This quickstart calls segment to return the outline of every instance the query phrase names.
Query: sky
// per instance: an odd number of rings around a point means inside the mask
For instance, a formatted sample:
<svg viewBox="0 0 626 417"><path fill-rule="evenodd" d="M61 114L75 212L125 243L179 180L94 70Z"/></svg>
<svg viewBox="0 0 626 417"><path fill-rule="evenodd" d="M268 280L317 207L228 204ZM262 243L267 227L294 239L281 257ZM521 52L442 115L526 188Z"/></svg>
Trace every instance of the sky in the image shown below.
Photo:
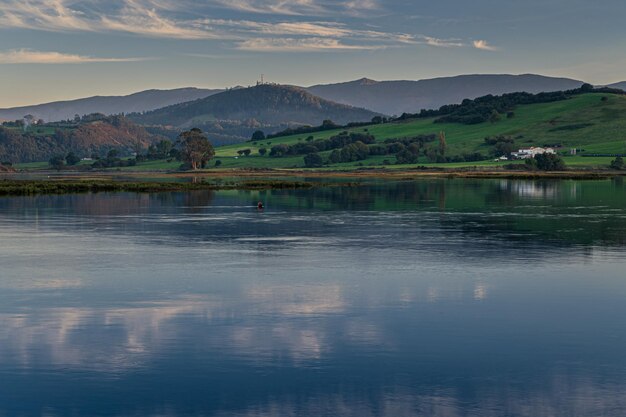
<svg viewBox="0 0 626 417"><path fill-rule="evenodd" d="M596 84L605 84L626 80L626 3L622 0L428 0L77 0L0 0L0 107L10 107L96 95L121 95L152 88L164 89L190 86L212 88L252 85L264 74L266 81L307 86L316 84L348 81L364 77L380 80L401 79L413 80L471 73L532 73L573 78Z"/></svg>

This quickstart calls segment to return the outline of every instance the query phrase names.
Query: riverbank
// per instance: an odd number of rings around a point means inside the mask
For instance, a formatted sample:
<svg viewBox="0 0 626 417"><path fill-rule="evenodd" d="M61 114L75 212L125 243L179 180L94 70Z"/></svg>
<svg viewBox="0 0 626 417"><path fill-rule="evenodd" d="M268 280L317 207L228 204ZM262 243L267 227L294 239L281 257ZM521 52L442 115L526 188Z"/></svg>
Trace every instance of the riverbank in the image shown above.
<svg viewBox="0 0 626 417"><path fill-rule="evenodd" d="M425 170L417 169L393 169L319 170L277 169L242 169L202 170L190 172L121 172L109 171L84 173L78 172L57 172L19 173L5 174L0 181L0 196L100 192L157 192L240 189L245 190L302 189L335 186L355 186L365 181L379 180L406 181L428 178L506 179L540 180L538 179L599 180L626 176L626 171L596 170L538 171L470 170Z"/></svg>
<svg viewBox="0 0 626 417"><path fill-rule="evenodd" d="M307 189L332 186L353 186L357 183L341 182L329 183L310 181L286 180L282 181L276 180L243 180L213 181L203 180L195 182L183 182L161 181L150 182L126 180L117 180L110 178L70 179L53 178L42 180L16 180L8 179L0 180L0 196L19 196L43 194L94 193L107 192L123 192L146 193L172 192L234 190Z"/></svg>
<svg viewBox="0 0 626 417"><path fill-rule="evenodd" d="M420 167L411 167L392 168L384 167L365 167L346 169L335 169L323 168L319 169L285 168L217 168L189 171L157 170L103 170L99 171L49 170L39 170L35 171L25 170L4 174L0 178L23 178L44 179L67 178L92 179L113 178L236 178L242 179L249 178L283 178L287 177L326 178L352 178L369 177L380 178L429 177L480 178L565 178L581 179L610 178L620 176L626 176L626 170L594 169L586 169L574 168L558 171L524 170L511 170L487 167L455 168Z"/></svg>
<svg viewBox="0 0 626 417"><path fill-rule="evenodd" d="M0 196L50 194L113 192L135 192L146 193L176 191L218 190L259 190L313 188L336 186L354 186L366 180L408 181L429 178L510 179L537 180L541 179L598 180L626 176L626 171L601 171L579 170L556 171L448 170L425 170L417 169L375 169L337 170L260 169L216 169L187 172L123 172L107 171L95 173L67 172L39 172L35 174L14 173L3 175L0 181Z"/></svg>

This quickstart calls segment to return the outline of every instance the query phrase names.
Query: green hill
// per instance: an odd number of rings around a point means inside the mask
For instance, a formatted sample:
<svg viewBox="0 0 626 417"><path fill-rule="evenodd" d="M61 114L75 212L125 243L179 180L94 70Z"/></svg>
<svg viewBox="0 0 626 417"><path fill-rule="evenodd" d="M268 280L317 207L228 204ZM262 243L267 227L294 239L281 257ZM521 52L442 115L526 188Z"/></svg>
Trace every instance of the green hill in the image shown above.
<svg viewBox="0 0 626 417"><path fill-rule="evenodd" d="M578 95L562 101L518 106L511 118L504 116L494 123L488 122L470 125L455 123L435 123L435 118L405 120L386 124L373 125L344 130L351 132L367 133L375 137L378 144L388 139L408 138L445 132L447 146L446 155L452 158L466 154L479 153L487 157L493 156L494 148L484 142L486 137L506 136L513 138L515 147L540 146L557 146L558 153L569 154L571 148L577 148L579 157L567 159L578 164L597 162L595 158L579 158L583 155L626 153L626 96L614 94L591 93ZM227 146L218 148L216 158L221 160L224 167L304 167L303 156L274 157L258 155L258 148L270 149L279 144L293 145L307 140L308 134L267 139L263 141ZM333 165L333 166L382 165L384 160L395 163L395 155L371 156L365 160ZM341 133L344 129L312 133L314 139L327 139ZM236 151L247 148L252 150L250 157L239 157ZM457 162L456 165L492 164L491 158L483 162ZM429 160L422 154L417 164L429 164ZM426 144L425 149L438 147L438 141ZM330 151L320 152L324 158L328 158ZM451 164L436 164L443 166Z"/></svg>

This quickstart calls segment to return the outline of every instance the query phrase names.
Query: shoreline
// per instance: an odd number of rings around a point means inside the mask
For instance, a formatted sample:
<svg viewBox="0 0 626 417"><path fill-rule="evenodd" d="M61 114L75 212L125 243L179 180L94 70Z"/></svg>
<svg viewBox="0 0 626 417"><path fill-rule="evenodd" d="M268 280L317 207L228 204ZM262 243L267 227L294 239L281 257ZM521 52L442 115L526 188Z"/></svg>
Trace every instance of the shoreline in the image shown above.
<svg viewBox="0 0 626 417"><path fill-rule="evenodd" d="M239 190L245 190L252 191L256 190L299 189L309 189L323 187L341 186L345 187L361 185L357 183L342 182L332 183L296 181L260 180L250 180L223 182L143 182L102 178L98 179L92 178L88 179L72 179L20 180L0 179L0 197L71 194L90 193L121 192L144 193L177 192Z"/></svg>
<svg viewBox="0 0 626 417"><path fill-rule="evenodd" d="M438 170L409 169L393 170L386 169L330 170L262 169L225 169L189 172L137 171L122 172L118 171L86 172L62 172L53 171L32 173L24 172L0 174L0 196L22 196L44 194L91 193L106 192L128 192L145 193L189 191L300 189L346 186L361 186L366 181L380 180L385 181L408 181L426 179L490 179L535 180L603 180L626 176L626 171L593 171L585 170L551 171Z"/></svg>
<svg viewBox="0 0 626 417"><path fill-rule="evenodd" d="M84 179L97 178L133 177L140 178L254 178L289 177L312 178L384 178L415 177L486 178L524 178L587 179L608 178L626 176L626 170L592 169L569 169L561 171L532 171L520 170L452 168L426 169L417 167L396 169L382 168L328 169L278 168L240 168L208 169L193 171L175 171L157 170L141 171L137 170L119 171L110 170L94 171L57 171L53 170L21 171L0 173L0 180L23 177L25 176L54 178L80 178Z"/></svg>

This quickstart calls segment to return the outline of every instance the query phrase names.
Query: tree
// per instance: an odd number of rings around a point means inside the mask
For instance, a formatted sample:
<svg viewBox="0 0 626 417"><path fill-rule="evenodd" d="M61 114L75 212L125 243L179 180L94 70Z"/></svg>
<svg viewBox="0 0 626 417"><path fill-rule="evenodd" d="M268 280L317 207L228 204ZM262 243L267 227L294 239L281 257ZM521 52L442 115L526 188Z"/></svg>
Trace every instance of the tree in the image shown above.
<svg viewBox="0 0 626 417"><path fill-rule="evenodd" d="M588 92L593 91L594 88L593 85L592 85L588 83L584 83L580 88L580 90L584 92Z"/></svg>
<svg viewBox="0 0 626 417"><path fill-rule="evenodd" d="M170 150L169 155L170 157L180 161L181 159L181 155L180 150L174 147Z"/></svg>
<svg viewBox="0 0 626 417"><path fill-rule="evenodd" d="M280 144L271 148L269 155L271 157L281 157L285 156L289 154L290 149L289 145L281 144Z"/></svg>
<svg viewBox="0 0 626 417"><path fill-rule="evenodd" d="M503 141L497 141L494 147L496 156L503 156L510 157L512 153L517 149L515 149L516 147L515 142Z"/></svg>
<svg viewBox="0 0 626 417"><path fill-rule="evenodd" d="M263 156L267 153L267 149L265 148L260 148L259 150L258 148L258 153L262 156Z"/></svg>
<svg viewBox="0 0 626 417"><path fill-rule="evenodd" d="M623 156L617 156L616 159L613 160L610 165L610 168L616 170L622 170L624 167L624 161L622 157Z"/></svg>
<svg viewBox="0 0 626 417"><path fill-rule="evenodd" d="M494 123L498 122L501 118L501 117L498 111L494 109L491 113L489 117L489 121L492 123Z"/></svg>
<svg viewBox="0 0 626 417"><path fill-rule="evenodd" d="M545 153L535 155L534 160L535 158L537 168L541 170L550 171L555 171L562 170L566 168L565 164L562 158L555 154L549 154Z"/></svg>
<svg viewBox="0 0 626 417"><path fill-rule="evenodd" d="M207 162L214 157L215 153L213 146L201 130L197 128L192 129L181 133L178 137L177 143L180 148L181 155L181 159L186 163L194 170L206 165Z"/></svg>
<svg viewBox="0 0 626 417"><path fill-rule="evenodd" d="M78 164L81 160L81 158L77 156L74 152L70 152L66 155L65 160L67 164L68 165L73 166Z"/></svg>
<svg viewBox="0 0 626 417"><path fill-rule="evenodd" d="M160 157L157 150L156 146L152 145L151 144L148 148L147 154L147 158L150 159L154 160L155 159L159 159ZM136 154L139 156L139 153Z"/></svg>
<svg viewBox="0 0 626 417"><path fill-rule="evenodd" d="M265 140L266 138L266 136L263 131L259 130L257 130L252 134L251 141L258 141Z"/></svg>
<svg viewBox="0 0 626 417"><path fill-rule="evenodd" d="M323 120L321 127L326 130L331 129L333 129L339 127L339 126L329 119L325 119L327 120Z"/></svg>
<svg viewBox="0 0 626 417"><path fill-rule="evenodd" d="M169 156L170 156L170 151L172 150L173 146L172 142L169 140L161 140L161 141L157 143L156 147L157 155L161 158L165 158Z"/></svg>
<svg viewBox="0 0 626 417"><path fill-rule="evenodd" d="M220 160L216 160L215 163L215 167L218 167L222 165L222 161Z"/></svg>
<svg viewBox="0 0 626 417"><path fill-rule="evenodd" d="M403 150L396 154L396 160L398 164L412 164L417 162L418 160L418 155L417 155L412 152L407 148Z"/></svg>
<svg viewBox="0 0 626 417"><path fill-rule="evenodd" d="M49 165L53 168L57 170L61 170L64 166L65 164L65 160L64 156L60 155L57 155L52 157L49 161Z"/></svg>
<svg viewBox="0 0 626 417"><path fill-rule="evenodd" d="M332 151L329 156L329 161L332 163L337 163L342 162L340 150L336 149Z"/></svg>
<svg viewBox="0 0 626 417"><path fill-rule="evenodd" d="M322 167L323 163L323 158L317 153L310 153L305 156L304 159L305 166L309 168L315 168Z"/></svg>
<svg viewBox="0 0 626 417"><path fill-rule="evenodd" d="M438 136L439 142L439 152L442 157L445 157L446 149L447 149L446 136L444 131L441 131Z"/></svg>

